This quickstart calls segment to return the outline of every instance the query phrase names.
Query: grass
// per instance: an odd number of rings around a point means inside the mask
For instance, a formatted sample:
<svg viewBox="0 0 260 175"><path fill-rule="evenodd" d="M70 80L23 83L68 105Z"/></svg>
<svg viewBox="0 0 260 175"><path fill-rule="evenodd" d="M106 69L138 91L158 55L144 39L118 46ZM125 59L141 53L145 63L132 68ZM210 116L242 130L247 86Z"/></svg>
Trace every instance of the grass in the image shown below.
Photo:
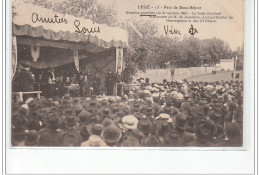
<svg viewBox="0 0 260 175"><path fill-rule="evenodd" d="M186 79L189 81L195 81L210 82L214 82L223 80L224 81L228 81L232 80L232 76L231 75L232 72L228 71L220 71L219 73L218 71L216 75L208 74L196 76L188 78ZM236 71L240 73L240 77L238 79L234 78L233 79L234 80L243 80L243 71Z"/></svg>

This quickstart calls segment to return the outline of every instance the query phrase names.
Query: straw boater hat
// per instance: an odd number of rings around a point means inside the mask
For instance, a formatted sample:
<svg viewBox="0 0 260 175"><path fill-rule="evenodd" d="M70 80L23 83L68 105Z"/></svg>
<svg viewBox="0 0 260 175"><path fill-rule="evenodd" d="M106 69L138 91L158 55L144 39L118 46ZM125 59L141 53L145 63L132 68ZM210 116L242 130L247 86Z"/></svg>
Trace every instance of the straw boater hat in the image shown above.
<svg viewBox="0 0 260 175"><path fill-rule="evenodd" d="M105 142L104 142L100 136L94 135L92 135L90 136L88 141L82 143L81 146L82 147L100 147L107 146Z"/></svg>
<svg viewBox="0 0 260 175"><path fill-rule="evenodd" d="M112 124L110 125L105 128L104 129L101 135L105 142L109 144L113 144L119 142L120 139L122 135L122 133L121 133L119 128L115 125Z"/></svg>
<svg viewBox="0 0 260 175"><path fill-rule="evenodd" d="M135 116L131 115L128 115L122 118L122 122L126 128L131 129L136 129L137 128L138 120Z"/></svg>

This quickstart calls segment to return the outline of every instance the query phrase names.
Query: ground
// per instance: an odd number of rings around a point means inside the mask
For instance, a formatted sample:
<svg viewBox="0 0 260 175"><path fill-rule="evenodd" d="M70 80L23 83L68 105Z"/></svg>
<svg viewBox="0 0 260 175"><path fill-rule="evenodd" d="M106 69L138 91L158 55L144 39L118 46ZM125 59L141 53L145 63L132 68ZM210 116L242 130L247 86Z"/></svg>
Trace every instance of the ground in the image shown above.
<svg viewBox="0 0 260 175"><path fill-rule="evenodd" d="M224 81L228 81L232 80L231 73L230 71L220 71L219 73L218 71L216 75L208 74L196 76L188 78L186 79L189 81L195 81L212 82L224 80ZM239 79L233 78L233 80L243 80L243 71L236 71L240 73L240 75Z"/></svg>

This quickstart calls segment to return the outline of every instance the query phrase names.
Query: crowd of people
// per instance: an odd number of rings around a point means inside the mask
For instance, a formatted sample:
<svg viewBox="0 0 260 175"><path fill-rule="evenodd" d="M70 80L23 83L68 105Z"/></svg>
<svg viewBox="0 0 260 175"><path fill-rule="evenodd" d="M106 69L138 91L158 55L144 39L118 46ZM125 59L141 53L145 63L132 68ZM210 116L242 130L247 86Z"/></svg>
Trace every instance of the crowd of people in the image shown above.
<svg viewBox="0 0 260 175"><path fill-rule="evenodd" d="M93 94L87 97L73 97L69 94L62 95L62 98L49 98L45 97L37 98L29 98L23 102L12 102L12 146L31 146L54 147L63 146L86 147L90 146L97 147L184 147L188 146L195 147L235 147L242 146L243 142L242 136L243 126L243 82L238 80L234 81L221 81L212 83L187 81L164 82L160 84L152 84L147 81L140 80L138 85L132 87L122 96L103 96Z"/></svg>
<svg viewBox="0 0 260 175"><path fill-rule="evenodd" d="M30 70L30 68L25 68L23 67L18 69L16 74L13 80L13 91L17 92L21 92L42 91L41 96L44 96L48 98L60 98L66 94L66 93L70 93L69 90L71 87L71 95L75 97L84 97L92 95L98 95L102 94L109 95L113 95L113 92L115 83L119 82L118 76L109 69L107 73L106 78L104 85L102 85L101 80L98 76L98 74L95 74L89 71L82 71L78 72L74 70L61 71L57 71L53 68L49 68L40 70ZM31 95L25 95L25 99L29 98Z"/></svg>

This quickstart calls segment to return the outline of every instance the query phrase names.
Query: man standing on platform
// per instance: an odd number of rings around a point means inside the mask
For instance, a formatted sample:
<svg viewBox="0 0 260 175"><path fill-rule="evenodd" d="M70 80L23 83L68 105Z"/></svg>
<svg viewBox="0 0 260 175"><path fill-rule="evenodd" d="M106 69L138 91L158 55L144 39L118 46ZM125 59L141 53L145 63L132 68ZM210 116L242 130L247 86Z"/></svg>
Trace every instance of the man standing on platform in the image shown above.
<svg viewBox="0 0 260 175"><path fill-rule="evenodd" d="M105 82L107 90L107 94L110 96L113 95L113 89L116 81L116 77L115 76L111 71L112 70L108 69L108 75L107 73L106 84Z"/></svg>
<svg viewBox="0 0 260 175"><path fill-rule="evenodd" d="M17 77L17 81L18 89L19 92L28 92L33 91L33 87L34 77L32 73L32 72L29 71L29 68L22 68ZM31 96L29 95L23 95L24 102L25 101Z"/></svg>
<svg viewBox="0 0 260 175"><path fill-rule="evenodd" d="M45 77L46 81L46 95L48 98L52 97L52 96L54 92L54 88L53 84L55 84L55 78L54 71L53 67L51 70L51 68L47 68L47 71L45 76L47 77Z"/></svg>

